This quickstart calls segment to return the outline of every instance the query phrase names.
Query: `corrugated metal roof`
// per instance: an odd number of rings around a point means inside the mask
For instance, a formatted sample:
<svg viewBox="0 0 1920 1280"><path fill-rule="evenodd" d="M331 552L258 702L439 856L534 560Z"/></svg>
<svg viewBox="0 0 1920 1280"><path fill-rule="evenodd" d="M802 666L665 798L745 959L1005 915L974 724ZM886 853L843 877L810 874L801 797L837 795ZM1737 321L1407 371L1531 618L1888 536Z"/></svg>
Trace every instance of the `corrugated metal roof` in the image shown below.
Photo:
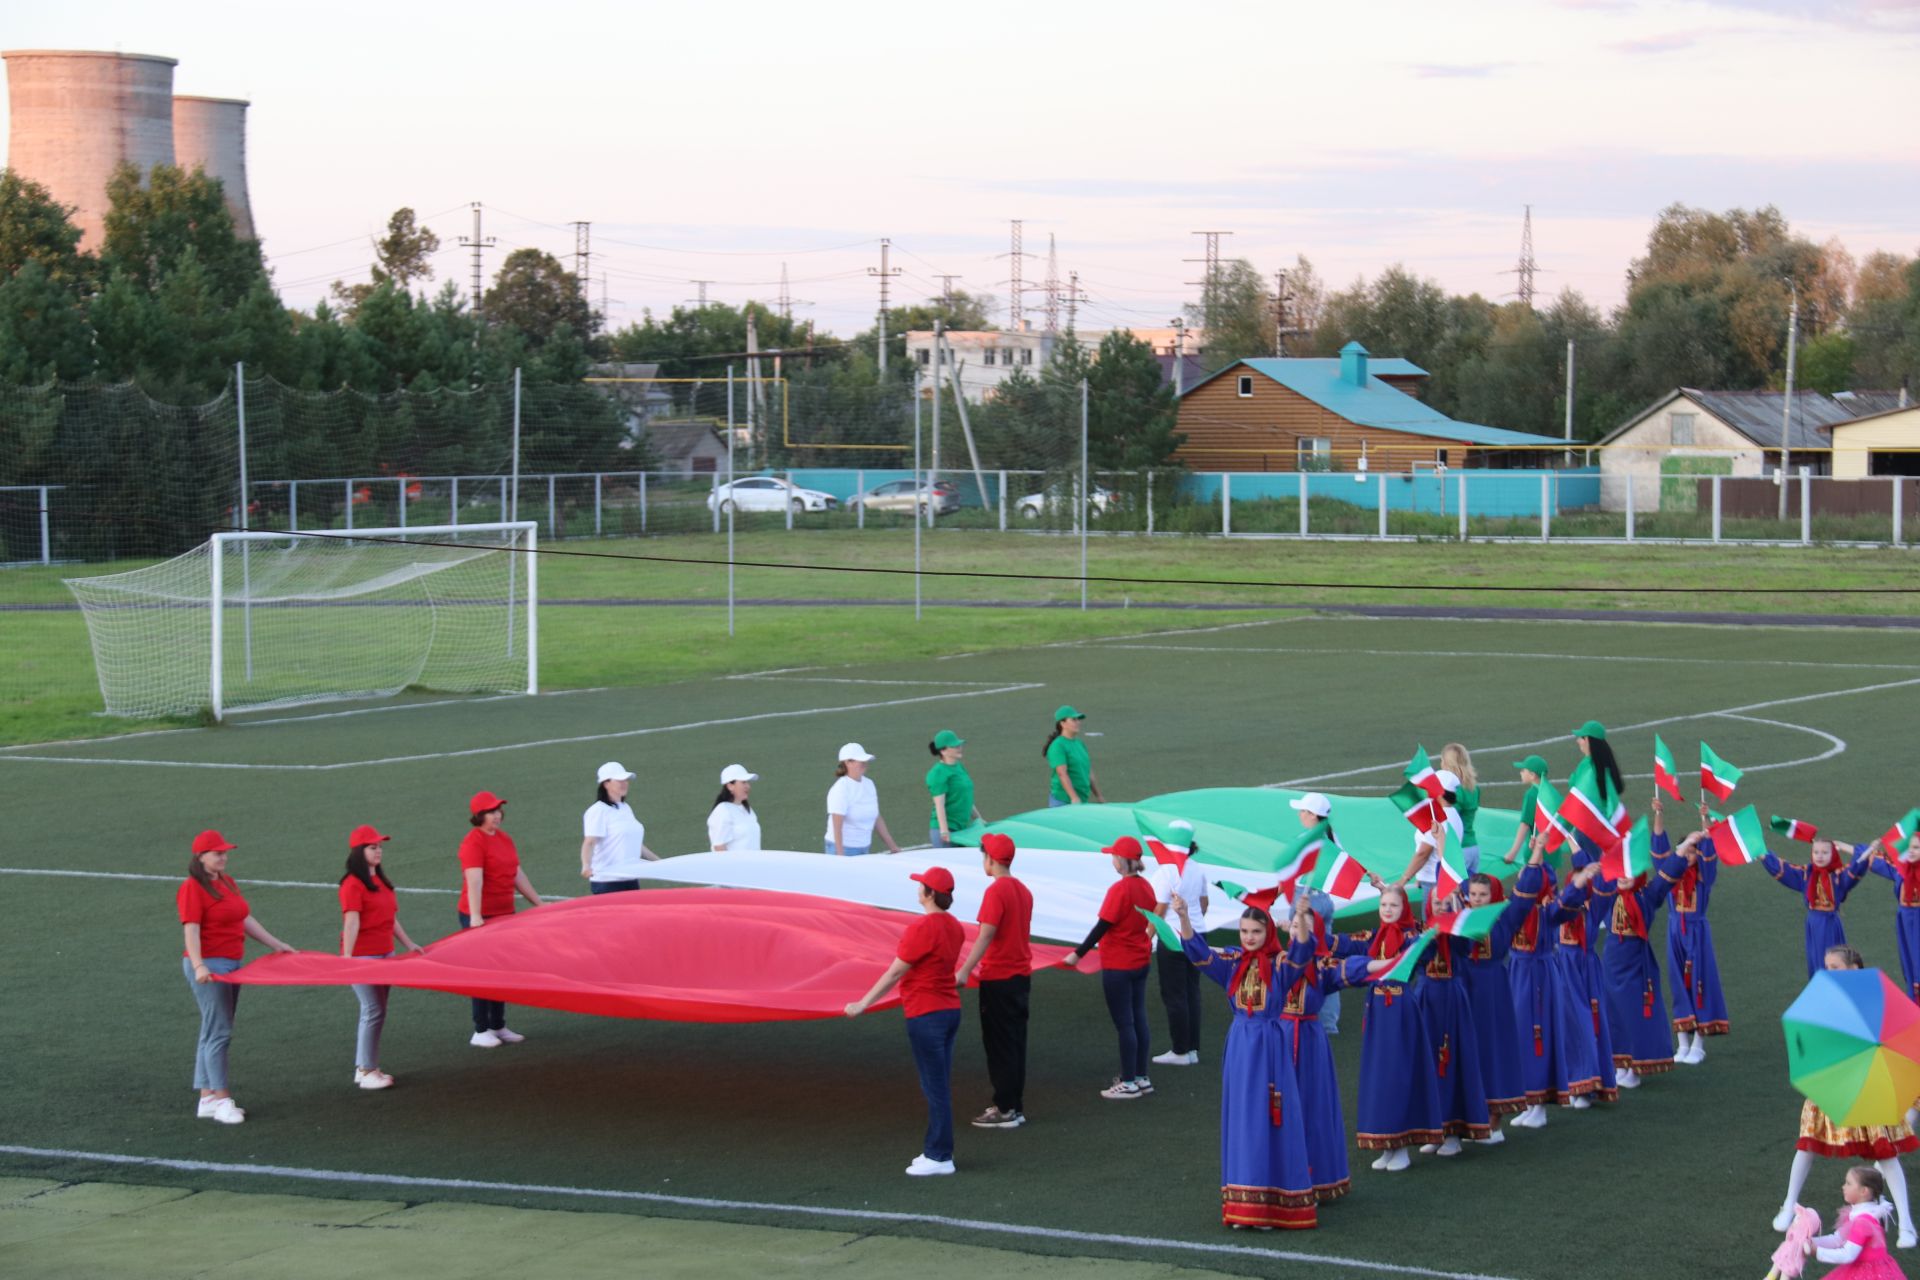
<svg viewBox="0 0 1920 1280"><path fill-rule="evenodd" d="M649 427L643 436L654 456L662 460L682 460L695 456L701 444L716 440L716 434L711 427L703 423L662 423Z"/></svg>
<svg viewBox="0 0 1920 1280"><path fill-rule="evenodd" d="M1820 428L1897 406L1898 393L1873 391L1847 392L1838 397L1815 391L1796 391L1788 436L1789 448L1823 449L1830 446L1830 438L1819 433ZM1787 394L1779 391L1710 391L1682 387L1680 392L1757 444L1778 447Z"/></svg>
<svg viewBox="0 0 1920 1280"><path fill-rule="evenodd" d="M1525 448L1557 447L1565 443L1557 438L1457 421L1381 380L1381 376L1426 376L1426 371L1404 359L1369 357L1367 382L1363 387L1342 379L1339 358L1252 358L1238 362L1355 424L1389 430L1395 430L1488 447Z"/></svg>

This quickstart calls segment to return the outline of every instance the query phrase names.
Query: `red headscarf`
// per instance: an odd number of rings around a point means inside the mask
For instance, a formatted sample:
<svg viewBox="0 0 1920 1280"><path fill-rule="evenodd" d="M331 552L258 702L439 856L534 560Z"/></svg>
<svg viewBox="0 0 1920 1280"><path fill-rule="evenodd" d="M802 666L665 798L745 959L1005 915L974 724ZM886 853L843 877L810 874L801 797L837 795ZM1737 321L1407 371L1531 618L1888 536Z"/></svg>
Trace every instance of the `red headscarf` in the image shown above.
<svg viewBox="0 0 1920 1280"><path fill-rule="evenodd" d="M1806 872L1805 900L1810 908L1819 901L1818 889L1824 888L1826 900L1837 908L1838 904L1832 885L1832 877L1837 865L1839 856L1836 849L1825 867L1815 865L1810 857Z"/></svg>
<svg viewBox="0 0 1920 1280"><path fill-rule="evenodd" d="M1900 897L1903 902L1920 901L1920 860L1906 861L1898 857L1882 853L1880 856L1889 860L1900 877Z"/></svg>
<svg viewBox="0 0 1920 1280"><path fill-rule="evenodd" d="M1237 1002L1246 974L1257 964L1259 973L1270 992L1273 985L1273 958L1281 952L1279 932L1273 920L1268 915L1265 940L1260 948L1243 951L1236 966L1229 989L1230 997Z"/></svg>
<svg viewBox="0 0 1920 1280"><path fill-rule="evenodd" d="M1526 914L1517 933L1517 940L1523 943L1521 950L1532 950L1538 943L1540 916L1538 905L1534 910ZM1555 883L1553 869L1543 863L1541 867L1542 875L1542 888L1536 896L1536 903L1544 904L1553 895Z"/></svg>
<svg viewBox="0 0 1920 1280"><path fill-rule="evenodd" d="M1647 875L1643 873L1618 892L1615 911L1624 911L1627 921L1634 932L1630 935L1644 939L1648 937L1645 917L1638 894L1647 882Z"/></svg>

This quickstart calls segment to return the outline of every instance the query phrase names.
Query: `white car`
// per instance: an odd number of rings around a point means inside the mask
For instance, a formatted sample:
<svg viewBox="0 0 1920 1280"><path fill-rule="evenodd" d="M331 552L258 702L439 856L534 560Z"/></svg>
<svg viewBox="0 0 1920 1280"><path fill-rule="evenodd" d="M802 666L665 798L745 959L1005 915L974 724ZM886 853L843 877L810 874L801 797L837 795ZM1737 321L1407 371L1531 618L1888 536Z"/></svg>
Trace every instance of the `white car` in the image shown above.
<svg viewBox="0 0 1920 1280"><path fill-rule="evenodd" d="M838 508L838 499L826 493L800 487L781 477L757 476L740 479L719 486L706 497L709 508L723 512L781 512L791 509L794 513L829 511Z"/></svg>
<svg viewBox="0 0 1920 1280"><path fill-rule="evenodd" d="M1075 497L1073 489L1069 486L1057 493L1041 494L1030 494L1019 499L1016 504L1017 513L1025 519L1039 519L1050 502L1064 514L1071 516ZM1092 491L1091 500L1092 513L1096 519L1105 515L1117 496L1113 492L1100 486L1095 486Z"/></svg>

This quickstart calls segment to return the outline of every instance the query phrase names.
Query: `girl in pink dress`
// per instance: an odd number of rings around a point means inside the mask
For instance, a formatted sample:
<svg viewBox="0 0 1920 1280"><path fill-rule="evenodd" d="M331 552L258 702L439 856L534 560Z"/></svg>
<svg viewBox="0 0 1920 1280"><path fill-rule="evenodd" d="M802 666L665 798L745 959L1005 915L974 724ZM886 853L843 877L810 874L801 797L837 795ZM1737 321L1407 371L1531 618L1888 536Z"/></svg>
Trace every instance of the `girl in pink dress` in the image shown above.
<svg viewBox="0 0 1920 1280"><path fill-rule="evenodd" d="M1888 1254L1884 1223L1894 1210L1884 1197L1885 1183L1879 1171L1869 1164L1851 1168L1843 1186L1843 1202L1832 1234L1813 1240L1819 1262L1840 1264L1827 1274L1829 1280L1904 1280L1904 1272Z"/></svg>

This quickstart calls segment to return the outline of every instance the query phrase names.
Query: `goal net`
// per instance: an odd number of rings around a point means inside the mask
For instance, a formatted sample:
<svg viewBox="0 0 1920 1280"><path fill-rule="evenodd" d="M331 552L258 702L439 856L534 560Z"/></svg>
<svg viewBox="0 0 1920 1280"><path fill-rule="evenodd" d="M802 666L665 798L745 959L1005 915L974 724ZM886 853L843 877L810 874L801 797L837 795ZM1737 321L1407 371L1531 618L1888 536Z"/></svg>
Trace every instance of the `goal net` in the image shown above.
<svg viewBox="0 0 1920 1280"><path fill-rule="evenodd" d="M192 551L148 567L111 575L65 579L86 619L107 714L144 717L285 707L332 700L389 697L410 688L463 693L537 690L537 656L535 524L515 523L357 530L351 533L220 533Z"/></svg>

